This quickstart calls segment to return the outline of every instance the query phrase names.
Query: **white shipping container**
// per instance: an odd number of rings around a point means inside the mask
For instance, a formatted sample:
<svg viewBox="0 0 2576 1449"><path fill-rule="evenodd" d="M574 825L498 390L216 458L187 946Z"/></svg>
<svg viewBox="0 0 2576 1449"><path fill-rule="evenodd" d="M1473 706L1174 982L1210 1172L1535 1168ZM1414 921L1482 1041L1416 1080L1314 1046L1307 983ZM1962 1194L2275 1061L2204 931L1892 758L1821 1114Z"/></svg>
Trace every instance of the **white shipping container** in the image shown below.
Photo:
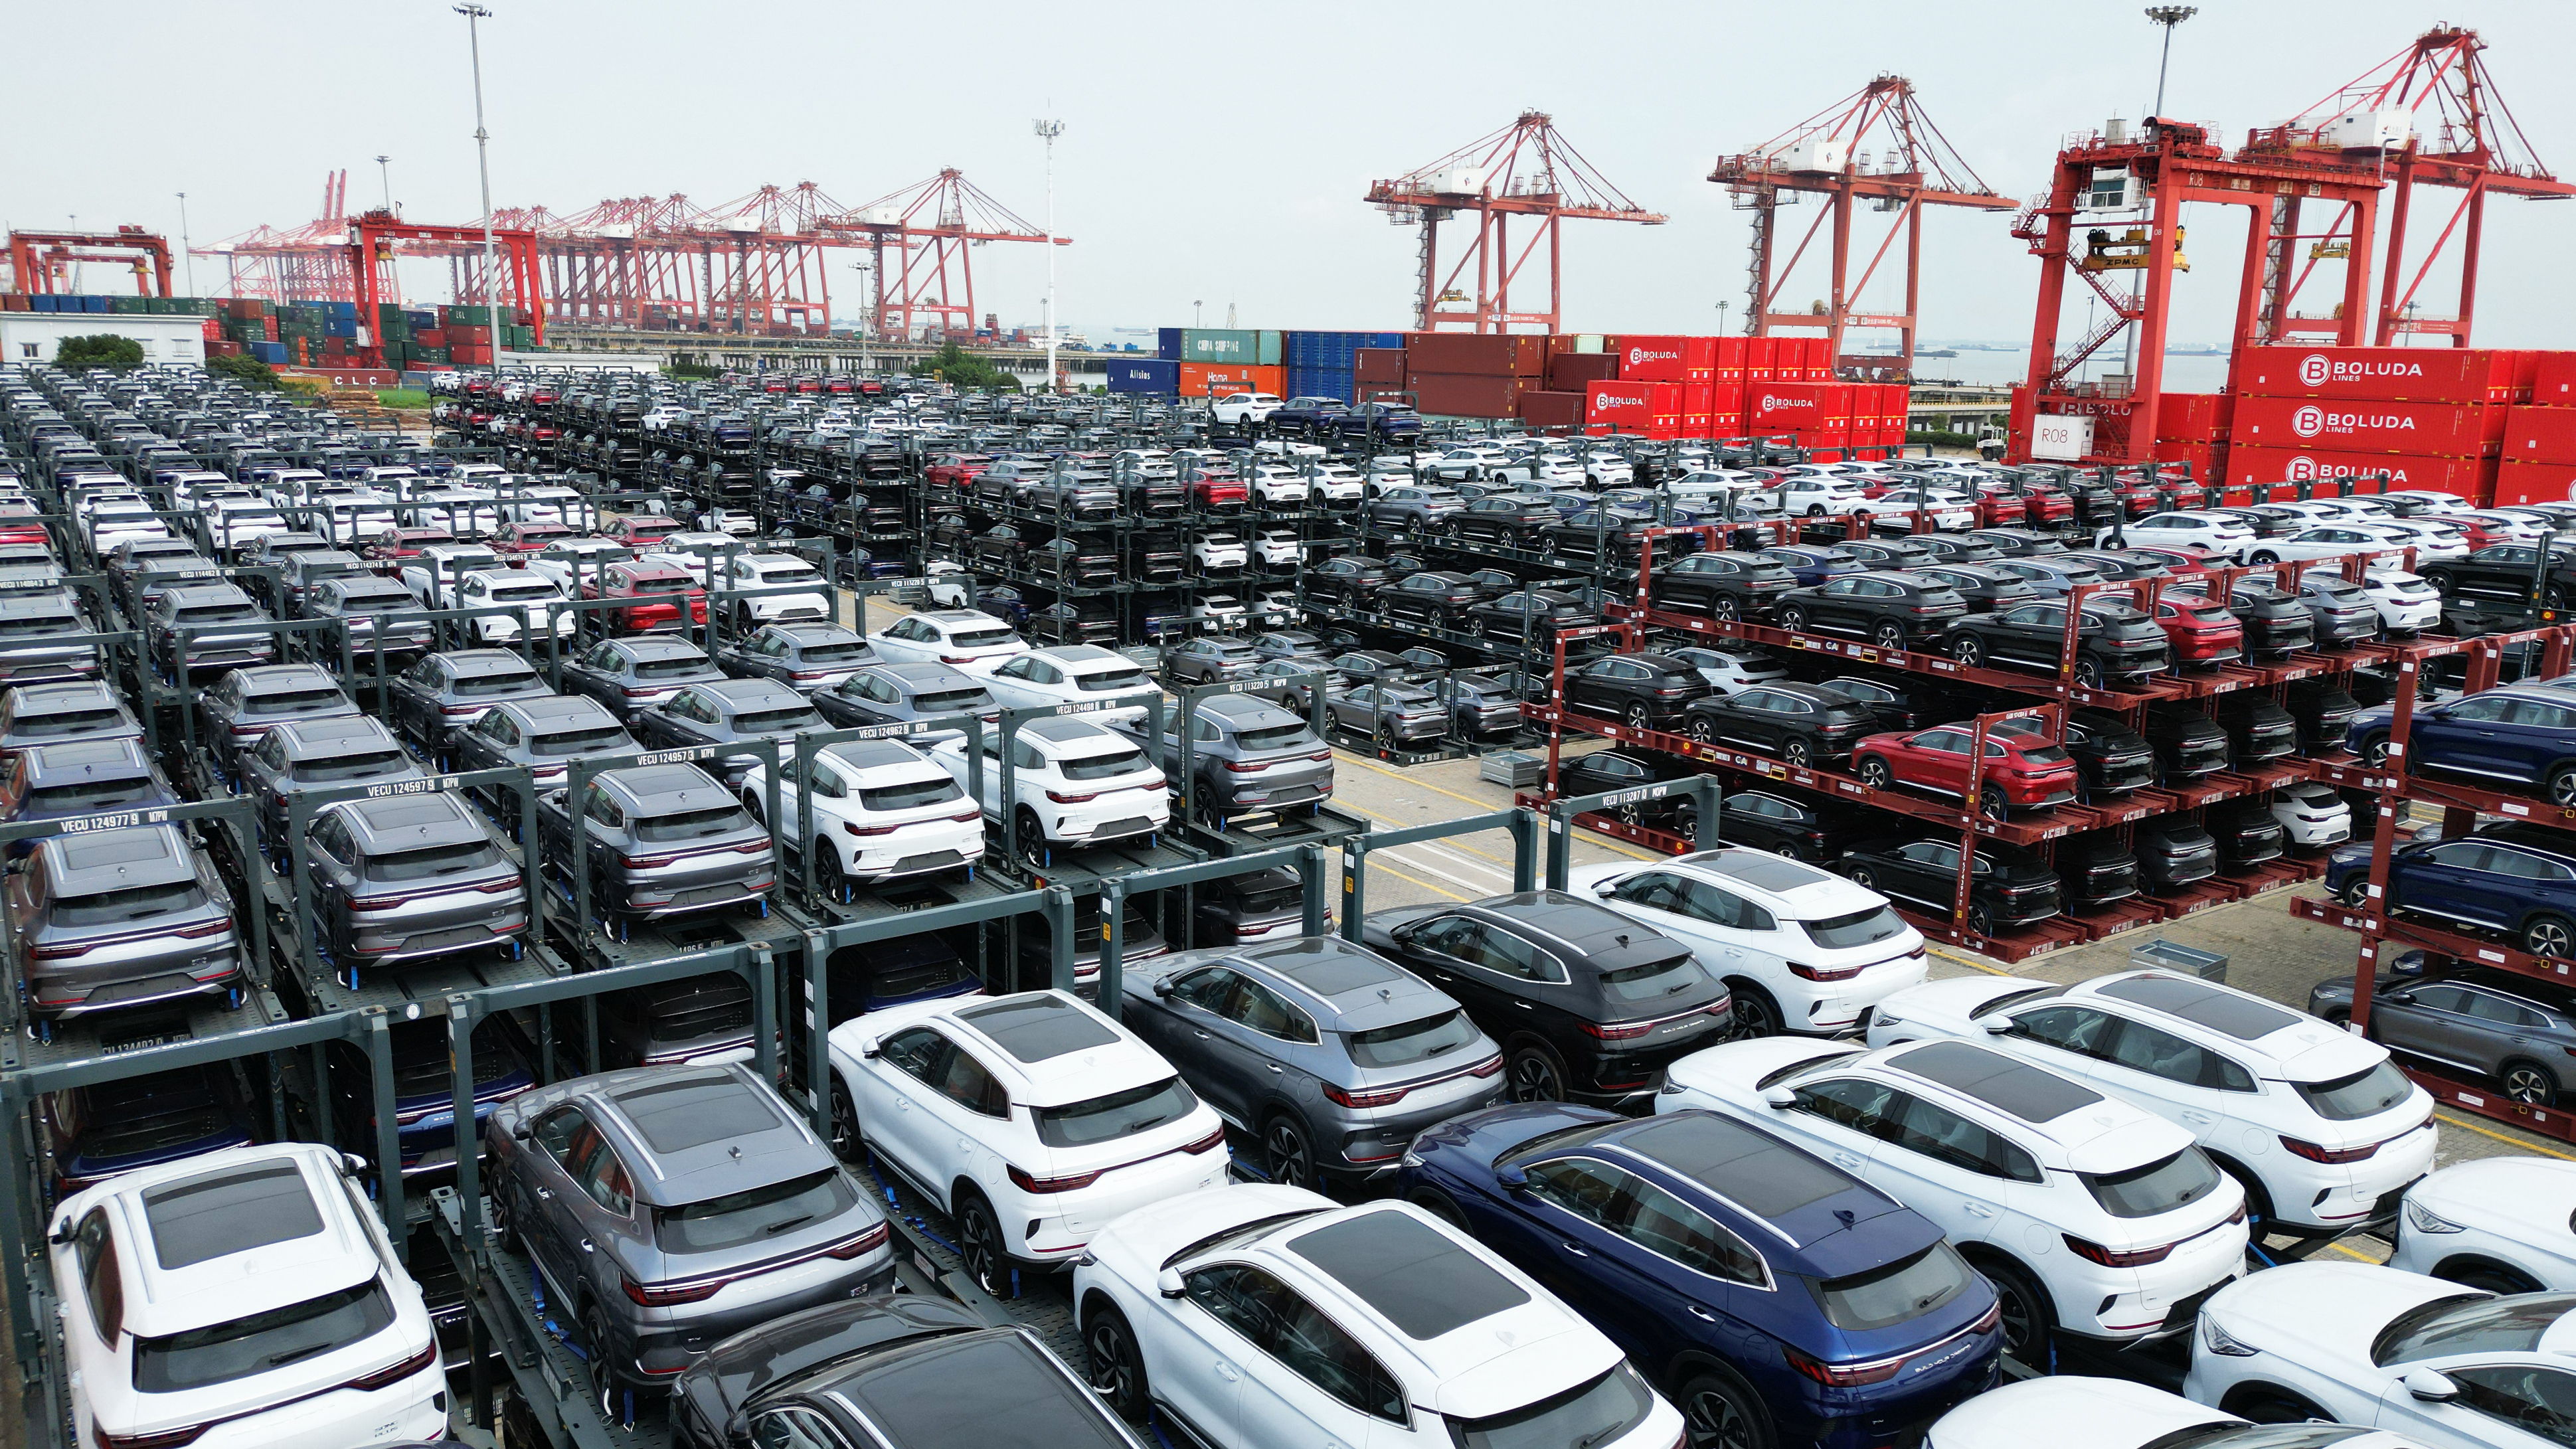
<svg viewBox="0 0 2576 1449"><path fill-rule="evenodd" d="M2039 414L2032 421L2031 453L2034 458L2055 461L2078 461L2092 451L2094 418L2087 416Z"/></svg>
<svg viewBox="0 0 2576 1449"><path fill-rule="evenodd" d="M2412 112L2404 109L2379 109L2353 112L2333 118L2322 128L2323 138L2328 144L2343 150L2395 150L2404 148L2412 133Z"/></svg>
<svg viewBox="0 0 2576 1449"><path fill-rule="evenodd" d="M1802 139L1774 153L1773 161L1783 169L1794 172L1840 172L1850 164L1851 148L1848 139L1818 135Z"/></svg>

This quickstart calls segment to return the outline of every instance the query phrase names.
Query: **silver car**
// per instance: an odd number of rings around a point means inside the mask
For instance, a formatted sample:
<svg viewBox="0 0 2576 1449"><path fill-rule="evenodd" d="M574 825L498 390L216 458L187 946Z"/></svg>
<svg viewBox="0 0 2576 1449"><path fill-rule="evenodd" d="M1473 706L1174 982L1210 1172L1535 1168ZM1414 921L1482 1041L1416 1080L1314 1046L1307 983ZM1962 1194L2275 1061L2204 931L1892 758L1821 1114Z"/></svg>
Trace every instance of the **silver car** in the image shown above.
<svg viewBox="0 0 2576 1449"><path fill-rule="evenodd" d="M30 1012L42 1021L231 990L240 976L242 953L228 894L204 852L195 850L177 825L120 828L41 839L24 868L9 876L6 892L7 924Z"/></svg>
<svg viewBox="0 0 2576 1449"><path fill-rule="evenodd" d="M653 920L756 901L775 885L772 834L747 814L726 788L693 766L673 763L604 771L587 782L580 804L595 911L611 917ZM539 796L539 834L547 869L560 879L570 879L575 864L566 790L556 790Z"/></svg>
<svg viewBox="0 0 2576 1449"><path fill-rule="evenodd" d="M379 965L515 944L529 928L529 905L522 875L485 819L451 793L424 793L343 802L321 809L307 827L308 863L331 955L352 972L361 964Z"/></svg>
<svg viewBox="0 0 2576 1449"><path fill-rule="evenodd" d="M880 1209L801 1119L745 1066L641 1068L593 1075L531 1090L494 1108L484 1128L494 1234L503 1251L527 1251L548 1289L554 1313L578 1324L596 1393L667 1385L718 1340L783 1315L887 1288L894 1268L889 1227Z"/></svg>
<svg viewBox="0 0 2576 1449"><path fill-rule="evenodd" d="M1312 1188L1327 1180L1351 1183L1393 1172L1416 1131L1505 1099L1501 1051L1448 995L1365 948L1332 936L1299 937L1156 957L1122 969L1123 1021L1176 1068L1190 1087L1232 1125L1258 1141L1250 1160L1273 1181Z"/></svg>

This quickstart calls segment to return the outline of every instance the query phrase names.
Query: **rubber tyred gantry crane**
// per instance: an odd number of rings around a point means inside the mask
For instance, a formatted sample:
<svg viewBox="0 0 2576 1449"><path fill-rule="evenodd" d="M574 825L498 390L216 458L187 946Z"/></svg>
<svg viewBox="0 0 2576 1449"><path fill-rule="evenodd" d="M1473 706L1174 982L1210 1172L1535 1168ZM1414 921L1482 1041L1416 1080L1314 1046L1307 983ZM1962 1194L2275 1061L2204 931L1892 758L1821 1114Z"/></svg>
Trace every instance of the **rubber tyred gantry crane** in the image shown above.
<svg viewBox="0 0 2576 1449"><path fill-rule="evenodd" d="M1916 345L1923 210L1929 205L2011 212L2016 203L1989 190L1928 119L1906 78L1882 74L1863 88L1745 153L1719 159L1708 179L1726 186L1737 209L1754 212L1746 315L1747 333L1764 336L1779 328L1822 328L1841 367L1886 367L1888 357L1843 354L1843 340L1848 330L1894 330L1900 335L1895 365L1910 373ZM1815 237L1830 224L1829 289L1821 311L1781 311L1777 302ZM1863 311L1859 302L1900 234L1905 238L1902 311ZM1809 193L1825 201L1785 262L1775 262L1778 208ZM1863 204L1894 217L1856 281L1849 280L1856 212Z"/></svg>
<svg viewBox="0 0 2576 1449"><path fill-rule="evenodd" d="M1469 326L1481 334L1532 324L1554 333L1561 323L1561 223L1568 218L1662 224L1666 216L1644 210L1608 182L1560 136L1546 113L1523 112L1512 124L1397 178L1372 182L1365 200L1386 210L1396 225L1420 224L1416 327ZM1475 237L1444 279L1437 275L1437 230L1439 222L1463 211L1476 213ZM1511 288L1543 242L1549 252L1545 309L1515 308ZM1515 253L1507 232L1510 217L1530 217L1536 227ZM1457 288L1470 263L1475 267L1476 289L1472 300ZM1449 302L1471 302L1468 310L1440 310Z"/></svg>
<svg viewBox="0 0 2576 1449"><path fill-rule="evenodd" d="M164 237L137 226L121 225L113 232L13 231L8 234L7 249L16 289L29 294L47 294L68 290L70 265L81 262L97 262L131 267L138 295L171 297L172 255Z"/></svg>
<svg viewBox="0 0 2576 1449"><path fill-rule="evenodd" d="M878 336L898 340L913 337L915 321L924 319L943 330L972 331L976 315L971 267L971 247L994 241L1071 244L1061 233L1050 237L971 184L952 166L926 180L855 208L821 219L825 230L863 238L873 251L871 316ZM897 251L897 269L890 279L885 254L890 243Z"/></svg>

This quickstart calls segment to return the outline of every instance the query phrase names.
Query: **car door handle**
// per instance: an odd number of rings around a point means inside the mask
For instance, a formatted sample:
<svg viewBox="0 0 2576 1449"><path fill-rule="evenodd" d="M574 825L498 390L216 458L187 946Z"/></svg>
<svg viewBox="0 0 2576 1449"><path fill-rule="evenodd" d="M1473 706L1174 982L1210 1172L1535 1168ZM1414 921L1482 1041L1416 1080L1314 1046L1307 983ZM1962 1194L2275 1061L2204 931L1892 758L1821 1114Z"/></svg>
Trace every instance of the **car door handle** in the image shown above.
<svg viewBox="0 0 2576 1449"><path fill-rule="evenodd" d="M1208 1031L1193 1028L1193 1033L1196 1038L1203 1040L1211 1039L1211 1035Z"/></svg>
<svg viewBox="0 0 2576 1449"><path fill-rule="evenodd" d="M1238 1381L1239 1375L1233 1366L1220 1360L1214 1366L1217 1376L1224 1381L1231 1383Z"/></svg>
<svg viewBox="0 0 2576 1449"><path fill-rule="evenodd" d="M553 1191L540 1187L535 1190L535 1196L540 1201L551 1201L554 1196Z"/></svg>
<svg viewBox="0 0 2576 1449"><path fill-rule="evenodd" d="M1284 1068L1276 1063L1264 1063L1268 1070L1277 1074L1284 1074Z"/></svg>
<svg viewBox="0 0 2576 1449"><path fill-rule="evenodd" d="M2180 1114L2184 1122L2197 1126L2205 1126L2215 1120L2212 1114L2198 1111L2186 1111Z"/></svg>
<svg viewBox="0 0 2576 1449"><path fill-rule="evenodd" d="M1691 1315L1704 1321L1713 1323L1717 1321L1717 1316L1701 1305L1695 1303L1687 1305L1687 1310Z"/></svg>
<svg viewBox="0 0 2576 1449"><path fill-rule="evenodd" d="M896 1100L896 1105L899 1111L907 1111L911 1110L911 1105L908 1100L898 1097Z"/></svg>
<svg viewBox="0 0 2576 1449"><path fill-rule="evenodd" d="M1862 1165L1862 1161L1857 1155L1838 1151L1832 1154L1833 1160L1839 1165L1850 1170L1858 1170Z"/></svg>
<svg viewBox="0 0 2576 1449"><path fill-rule="evenodd" d="M588 1239L583 1239L579 1244L580 1250L586 1253L591 1253L595 1252L595 1247L593 1242Z"/></svg>
<svg viewBox="0 0 2576 1449"><path fill-rule="evenodd" d="M1530 1003L1516 1000L1513 1005L1522 1010L1535 1010L1534 1006Z"/></svg>
<svg viewBox="0 0 2576 1449"><path fill-rule="evenodd" d="M1590 1257L1588 1250L1570 1241L1563 1241L1560 1246L1567 1252L1578 1257Z"/></svg>
<svg viewBox="0 0 2576 1449"><path fill-rule="evenodd" d="M1962 1202L1963 1210L1972 1217L1985 1218L1992 1218L1996 1216L1995 1210L1987 1204L1971 1200Z"/></svg>

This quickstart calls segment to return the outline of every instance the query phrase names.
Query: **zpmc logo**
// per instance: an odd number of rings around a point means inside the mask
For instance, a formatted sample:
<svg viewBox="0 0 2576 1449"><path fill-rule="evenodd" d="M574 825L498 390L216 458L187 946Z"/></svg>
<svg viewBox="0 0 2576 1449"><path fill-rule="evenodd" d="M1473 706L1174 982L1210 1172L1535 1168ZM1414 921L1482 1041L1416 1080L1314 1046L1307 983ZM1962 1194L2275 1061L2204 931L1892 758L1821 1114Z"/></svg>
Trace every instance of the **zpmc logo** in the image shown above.
<svg viewBox="0 0 2576 1449"><path fill-rule="evenodd" d="M2312 438L2317 436L2324 430L2325 414L2320 407L2309 405L2296 410L2291 422L2292 429L2299 437Z"/></svg>
<svg viewBox="0 0 2576 1449"><path fill-rule="evenodd" d="M2298 376L2301 384L2313 387L2323 385L2331 379L2333 369L2331 361L2324 354L2310 354L2302 359L2298 368Z"/></svg>

